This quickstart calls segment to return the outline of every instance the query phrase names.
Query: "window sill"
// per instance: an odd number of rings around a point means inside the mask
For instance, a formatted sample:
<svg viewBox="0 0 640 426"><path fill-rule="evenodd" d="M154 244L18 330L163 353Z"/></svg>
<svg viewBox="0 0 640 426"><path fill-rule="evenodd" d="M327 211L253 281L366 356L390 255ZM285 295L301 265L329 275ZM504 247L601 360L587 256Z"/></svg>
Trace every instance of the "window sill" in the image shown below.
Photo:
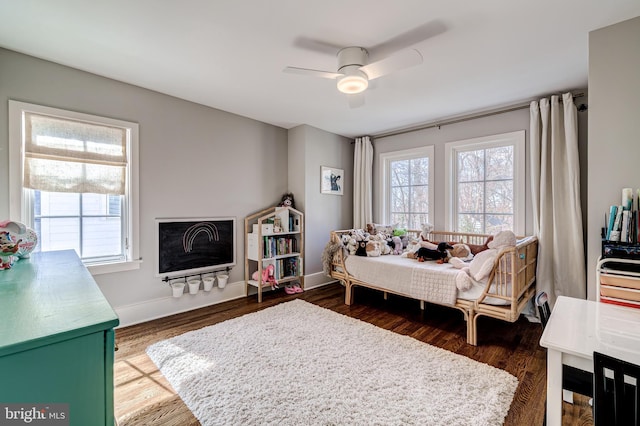
<svg viewBox="0 0 640 426"><path fill-rule="evenodd" d="M131 260L133 261L128 261L108 263L97 264L87 265L87 268L93 276L98 275L117 272L122 272L126 271L139 269L142 262L142 260Z"/></svg>

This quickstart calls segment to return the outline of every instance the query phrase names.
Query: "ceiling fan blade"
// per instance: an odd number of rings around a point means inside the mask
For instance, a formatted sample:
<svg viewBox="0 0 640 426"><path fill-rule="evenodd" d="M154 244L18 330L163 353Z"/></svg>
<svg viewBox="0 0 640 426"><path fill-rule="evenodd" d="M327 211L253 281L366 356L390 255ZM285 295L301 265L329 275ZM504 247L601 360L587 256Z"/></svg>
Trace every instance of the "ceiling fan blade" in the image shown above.
<svg viewBox="0 0 640 426"><path fill-rule="evenodd" d="M318 52L324 54L335 56L336 54L343 46L337 45L327 42L313 39L302 36L298 36L294 41L293 46L306 50Z"/></svg>
<svg viewBox="0 0 640 426"><path fill-rule="evenodd" d="M283 72L310 76L319 77L323 78L334 79L343 75L343 74L332 72L317 70L303 68L293 67L285 67Z"/></svg>
<svg viewBox="0 0 640 426"><path fill-rule="evenodd" d="M435 19L421 25L396 36L375 46L371 46L368 50L372 61L389 56L398 51L409 48L416 44L443 33L447 30L447 25L441 20Z"/></svg>
<svg viewBox="0 0 640 426"><path fill-rule="evenodd" d="M353 109L358 108L364 106L365 102L365 96L364 91L360 93L347 95L348 99L349 107Z"/></svg>
<svg viewBox="0 0 640 426"><path fill-rule="evenodd" d="M359 69L367 74L368 79L372 80L396 71L421 64L423 62L423 58L419 51L412 49L407 49L396 53L386 58L361 67Z"/></svg>

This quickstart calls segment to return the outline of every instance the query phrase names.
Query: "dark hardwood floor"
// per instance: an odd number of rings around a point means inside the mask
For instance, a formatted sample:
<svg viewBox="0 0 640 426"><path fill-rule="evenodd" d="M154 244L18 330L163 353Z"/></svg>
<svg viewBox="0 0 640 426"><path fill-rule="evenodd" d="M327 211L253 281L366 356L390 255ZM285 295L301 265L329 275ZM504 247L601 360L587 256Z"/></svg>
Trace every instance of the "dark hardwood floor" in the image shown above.
<svg viewBox="0 0 640 426"><path fill-rule="evenodd" d="M120 426L147 425L198 425L198 422L145 353L146 347L158 341L190 331L263 309L288 300L299 298L337 312L454 352L507 371L518 378L519 385L504 425L542 425L546 391L546 351L539 346L541 327L522 318L513 324L482 317L478 320L478 347L466 344L466 326L461 311L428 304L425 311L420 310L418 301L391 295L385 301L381 292L356 287L354 305L344 305L344 288L337 283L300 294L288 296L282 290L265 293L263 303L258 304L255 297L244 298L116 330L117 351L115 369L115 413ZM563 404L563 425L593 425L588 398L577 395L574 404Z"/></svg>

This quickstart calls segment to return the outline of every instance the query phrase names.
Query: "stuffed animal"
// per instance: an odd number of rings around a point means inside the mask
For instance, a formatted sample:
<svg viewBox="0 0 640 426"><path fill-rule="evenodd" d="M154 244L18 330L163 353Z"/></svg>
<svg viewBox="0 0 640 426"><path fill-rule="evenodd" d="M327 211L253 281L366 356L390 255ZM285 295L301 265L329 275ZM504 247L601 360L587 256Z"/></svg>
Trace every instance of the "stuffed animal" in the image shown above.
<svg viewBox="0 0 640 426"><path fill-rule="evenodd" d="M273 264L270 264L263 268L262 273L262 285L269 284L271 285L272 290L278 289L278 283L275 277L275 268ZM252 279L259 282L259 275L257 270L252 275Z"/></svg>
<svg viewBox="0 0 640 426"><path fill-rule="evenodd" d="M277 205L280 207L290 207L295 209L294 198L292 193L285 193L282 197L281 202Z"/></svg>
<svg viewBox="0 0 640 426"><path fill-rule="evenodd" d="M456 268L460 269L456 277L456 287L460 290L465 291L471 289L473 281L480 282L488 277L502 248L512 247L516 247L516 239L515 234L511 231L499 231L488 244L488 248L475 255L472 261L468 264L458 258L450 258L449 263Z"/></svg>
<svg viewBox="0 0 640 426"><path fill-rule="evenodd" d="M355 255L360 256L367 256L367 253L366 248L367 242L363 241L359 241L357 244L357 248L355 254Z"/></svg>
<svg viewBox="0 0 640 426"><path fill-rule="evenodd" d="M392 238L393 250L392 254L397 255L399 255L403 253L403 244L400 236L393 236Z"/></svg>
<svg viewBox="0 0 640 426"><path fill-rule="evenodd" d="M423 223L421 227L421 230L420 237L422 241L429 241L428 237L431 232L432 232L434 228L432 224L428 223Z"/></svg>
<svg viewBox="0 0 640 426"><path fill-rule="evenodd" d="M406 229L402 228L397 228L393 230L393 236L397 236L399 237L406 236L408 232L407 231Z"/></svg>
<svg viewBox="0 0 640 426"><path fill-rule="evenodd" d="M350 236L348 239L348 241L346 247L350 255L355 255L358 247L358 243L355 238Z"/></svg>
<svg viewBox="0 0 640 426"><path fill-rule="evenodd" d="M432 251L438 251L438 243L431 242L429 239L429 236L432 232L434 228L432 224L428 223L423 223L421 228L422 230L419 236L419 243L421 248L425 248ZM416 259L418 257L416 251ZM427 253L424 250L423 253Z"/></svg>
<svg viewBox="0 0 640 426"><path fill-rule="evenodd" d="M349 234L346 233L341 235L341 242L343 246L347 251L348 254L355 254L356 246L356 242L354 238Z"/></svg>
<svg viewBox="0 0 640 426"><path fill-rule="evenodd" d="M369 239L370 242L376 242L381 255L386 255L390 254L392 250L390 246L388 245L387 240L389 238L386 233L382 232L370 236Z"/></svg>
<svg viewBox="0 0 640 426"><path fill-rule="evenodd" d="M350 231L350 235L358 241L368 241L370 237L370 234L362 229L354 229Z"/></svg>
<svg viewBox="0 0 640 426"><path fill-rule="evenodd" d="M417 252L420 247L420 240L413 238L411 238L405 248L406 250L404 251L403 256L405 256L409 258L415 259L416 257Z"/></svg>
<svg viewBox="0 0 640 426"><path fill-rule="evenodd" d="M365 246L366 256L371 257L378 257L381 255L380 242L378 241L370 241L365 244Z"/></svg>
<svg viewBox="0 0 640 426"><path fill-rule="evenodd" d="M446 250L454 248L446 242L442 242L437 245L435 250L429 248L423 247L419 248L416 255L419 262L423 262L427 260L436 260L440 263L444 263L444 260L448 255Z"/></svg>
<svg viewBox="0 0 640 426"><path fill-rule="evenodd" d="M474 256L471 252L470 247L466 244L459 243L457 244L453 244L452 249L448 250L448 255L444 262L449 262L452 258L456 258L466 262L467 261L472 260Z"/></svg>
<svg viewBox="0 0 640 426"><path fill-rule="evenodd" d="M493 235L488 237L484 244L480 245L476 244L468 244L472 254L475 255L483 251L488 249L488 243L489 243L493 240L494 236Z"/></svg>
<svg viewBox="0 0 640 426"><path fill-rule="evenodd" d="M342 252L346 249L345 245L341 242L337 242L330 240L326 244L321 257L322 262L323 266L323 271L326 276L330 276L332 268L332 264L335 257L338 253Z"/></svg>

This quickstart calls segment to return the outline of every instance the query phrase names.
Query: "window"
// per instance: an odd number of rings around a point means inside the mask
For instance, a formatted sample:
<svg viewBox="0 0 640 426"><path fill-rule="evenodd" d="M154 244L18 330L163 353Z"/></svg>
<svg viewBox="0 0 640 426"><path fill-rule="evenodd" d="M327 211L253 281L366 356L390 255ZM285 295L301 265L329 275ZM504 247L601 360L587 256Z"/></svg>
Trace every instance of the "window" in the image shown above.
<svg viewBox="0 0 640 426"><path fill-rule="evenodd" d="M420 229L422 224L432 221L433 191L433 146L381 154L381 167L383 204L381 216L386 223L392 223L408 229Z"/></svg>
<svg viewBox="0 0 640 426"><path fill-rule="evenodd" d="M94 274L138 268L137 225L137 146L138 124L19 102L9 101L10 143L10 188L11 216L18 218L35 230L40 238L35 251L74 249Z"/></svg>
<svg viewBox="0 0 640 426"><path fill-rule="evenodd" d="M525 136L524 131L510 133L448 143L446 145L446 185L445 192L449 198L446 211L447 228L459 232L467 232L493 234L501 230L511 230L518 234L524 233L525 223L524 211L525 195L524 154Z"/></svg>

